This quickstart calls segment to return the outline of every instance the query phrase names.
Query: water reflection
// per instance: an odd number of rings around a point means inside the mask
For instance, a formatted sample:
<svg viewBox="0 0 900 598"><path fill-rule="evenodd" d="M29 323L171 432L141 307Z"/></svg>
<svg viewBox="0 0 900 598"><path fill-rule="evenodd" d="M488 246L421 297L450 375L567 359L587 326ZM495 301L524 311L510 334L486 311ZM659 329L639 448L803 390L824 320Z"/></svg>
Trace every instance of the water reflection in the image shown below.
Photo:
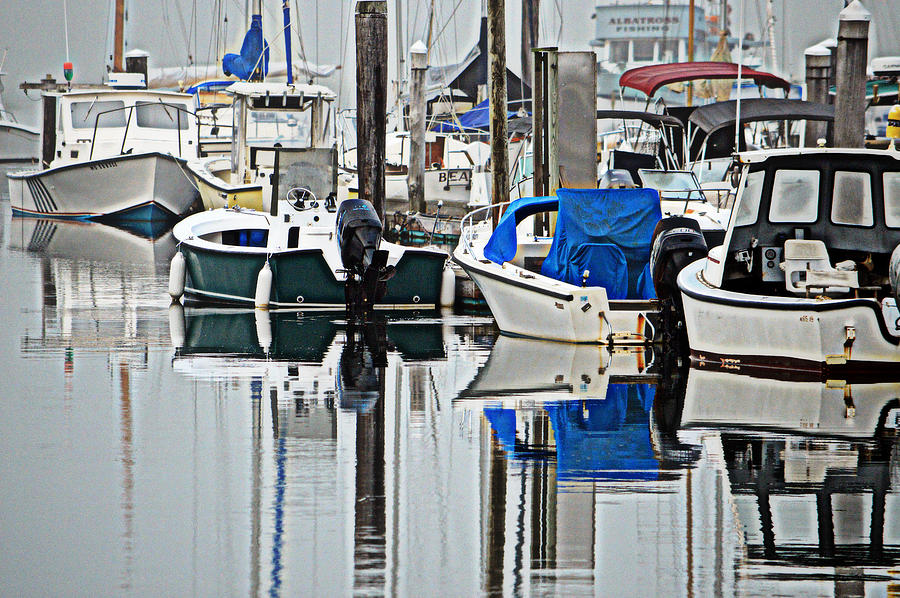
<svg viewBox="0 0 900 598"><path fill-rule="evenodd" d="M691 369L684 401L682 425L685 430L720 428L721 452L749 560L767 564L757 573L762 580L776 580L788 570L799 579L815 580L811 567L833 567L834 594L849 595L863 591L868 583L890 580L885 571L873 572L873 568L895 565L900 559L900 504L895 493L900 474L897 432L900 414L900 383L846 384L778 381Z"/></svg>
<svg viewBox="0 0 900 598"><path fill-rule="evenodd" d="M140 256L120 244L113 257L90 248L91 239L55 246L83 225L62 223L49 236L5 217L0 261L17 281L6 304L0 337L7 354L0 367L9 391L0 408L2 536L0 571L7 594L109 594L110 579L126 594L389 595L882 595L896 591L900 541L897 385L775 381L721 372L685 371L666 352L618 350L498 337L489 319L440 314L392 316L362 328L337 317L303 313L168 308L163 237L145 241Z"/></svg>

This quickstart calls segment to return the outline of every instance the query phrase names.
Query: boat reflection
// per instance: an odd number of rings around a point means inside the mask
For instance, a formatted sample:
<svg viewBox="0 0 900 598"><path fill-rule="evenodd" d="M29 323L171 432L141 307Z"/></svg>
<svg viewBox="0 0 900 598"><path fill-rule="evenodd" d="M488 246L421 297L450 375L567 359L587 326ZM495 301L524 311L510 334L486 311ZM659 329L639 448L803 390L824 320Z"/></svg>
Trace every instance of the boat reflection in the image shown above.
<svg viewBox="0 0 900 598"><path fill-rule="evenodd" d="M154 230L152 235L144 236L128 230L93 222L70 221L12 217L6 230L6 242L10 250L24 252L35 258L38 268L35 292L39 298L41 317L40 334L27 333L23 340L23 352L63 349L69 352L85 349L112 348L116 350L142 354L151 346L165 346L164 323L156 315L156 310L164 309L167 302L164 283L169 261L176 250L171 232Z"/></svg>
<svg viewBox="0 0 900 598"><path fill-rule="evenodd" d="M445 432L458 426L452 410L441 410L440 403L459 392L488 354L482 343L488 335L484 324L454 324L452 318L384 320L355 325L334 314L274 312L261 317L259 311L189 309L173 320L173 339L183 339L173 358L174 371L191 378L212 378L249 396L252 411L251 566L251 593L345 595L356 593L396 594L401 572L398 554L440 574L442 564L417 551L415 539L399 531L402 524L432 528L438 505L419 504L406 485L408 477L442 479L468 452L465 445L453 446ZM286 563L297 561L329 563L329 567L306 567L286 572ZM448 538L431 548L450 556L457 549ZM474 500L477 488L461 488L456 491ZM449 460L427 460L448 449ZM434 437L435 427L445 431Z"/></svg>
<svg viewBox="0 0 900 598"><path fill-rule="evenodd" d="M691 368L688 379L681 425L687 435L693 430L719 429L721 453L749 561L766 564L768 575L781 575L787 567L800 579L815 579L810 567L834 567L835 588L841 579L850 593L863 591L869 583L885 580L884 573L873 574L870 568L900 563L900 500L896 494L900 478L900 452L896 438L900 417L900 383L847 384L839 382L822 383L773 380Z"/></svg>

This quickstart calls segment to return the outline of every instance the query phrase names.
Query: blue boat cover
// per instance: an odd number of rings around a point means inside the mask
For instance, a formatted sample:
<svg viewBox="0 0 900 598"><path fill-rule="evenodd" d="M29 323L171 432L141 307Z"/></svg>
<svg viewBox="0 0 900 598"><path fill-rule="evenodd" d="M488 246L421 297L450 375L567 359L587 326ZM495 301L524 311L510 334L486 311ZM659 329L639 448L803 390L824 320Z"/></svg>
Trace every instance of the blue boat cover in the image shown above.
<svg viewBox="0 0 900 598"><path fill-rule="evenodd" d="M223 58L223 71L227 76L232 74L243 80L249 80L258 63L264 76L268 71L269 47L263 38L262 23L262 15L252 15L251 25L244 38L241 49L240 54L228 53ZM260 55L264 53L263 61L260 61Z"/></svg>
<svg viewBox="0 0 900 598"><path fill-rule="evenodd" d="M625 297L609 290L621 289L622 283L607 285L609 299L644 299L653 297L648 267L653 230L661 218L660 200L657 190L647 188L627 189L564 189L558 189L558 215L552 247L540 270L543 275L575 285L581 286L583 271L590 270L589 285L601 279L607 280L612 276L627 278ZM619 249L626 262L625 273L622 272L620 258L616 255L613 263L602 263L601 258L615 254L608 248L599 249L597 245L612 245ZM600 272L612 269L614 273Z"/></svg>
<svg viewBox="0 0 900 598"><path fill-rule="evenodd" d="M517 199L508 205L485 247L483 255L487 259L495 263L500 264L513 260L517 250L516 225L526 217L537 213L557 210L558 197L551 197L530 197Z"/></svg>
<svg viewBox="0 0 900 598"><path fill-rule="evenodd" d="M432 127L432 131L445 132L462 132L485 131L489 130L490 124L490 119L489 100L486 99L474 107L462 114L458 118L460 127L453 123L447 122L439 123ZM515 117L518 113L509 111L507 111L507 119Z"/></svg>

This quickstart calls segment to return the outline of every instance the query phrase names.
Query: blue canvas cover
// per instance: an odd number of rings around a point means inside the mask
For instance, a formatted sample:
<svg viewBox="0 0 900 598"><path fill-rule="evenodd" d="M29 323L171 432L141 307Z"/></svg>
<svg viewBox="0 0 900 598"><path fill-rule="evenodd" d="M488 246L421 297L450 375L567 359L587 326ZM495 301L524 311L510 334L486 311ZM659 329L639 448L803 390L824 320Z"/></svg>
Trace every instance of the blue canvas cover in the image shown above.
<svg viewBox="0 0 900 598"><path fill-rule="evenodd" d="M490 119L489 100L486 99L474 107L462 114L458 118L460 127L454 123L446 122L440 123L431 128L432 130L440 132L462 132L485 131L489 130L490 124ZM515 117L518 113L507 111L507 119Z"/></svg>
<svg viewBox="0 0 900 598"><path fill-rule="evenodd" d="M598 260L598 252L583 250L582 245L598 244L613 245L619 248L626 261L627 291L625 297L609 297L636 299L652 298L652 286L645 271L649 262L652 234L661 217L660 201L657 190L644 188L632 189L564 189L556 191L559 201L556 228L551 249L541 268L543 275L575 285L581 286L583 271L589 270L593 279L595 270L610 268Z"/></svg>
<svg viewBox="0 0 900 598"><path fill-rule="evenodd" d="M484 258L498 264L511 261L515 256L517 249L516 225L527 216L541 212L556 210L558 201L557 197L528 197L515 200L508 205L485 247L484 252Z"/></svg>
<svg viewBox="0 0 900 598"><path fill-rule="evenodd" d="M227 76L232 74L243 80L249 80L258 63L264 77L268 70L269 48L263 37L262 22L262 15L252 15L250 28L245 35L241 49L240 54L228 53L223 58L223 71ZM264 53L261 61L259 56Z"/></svg>

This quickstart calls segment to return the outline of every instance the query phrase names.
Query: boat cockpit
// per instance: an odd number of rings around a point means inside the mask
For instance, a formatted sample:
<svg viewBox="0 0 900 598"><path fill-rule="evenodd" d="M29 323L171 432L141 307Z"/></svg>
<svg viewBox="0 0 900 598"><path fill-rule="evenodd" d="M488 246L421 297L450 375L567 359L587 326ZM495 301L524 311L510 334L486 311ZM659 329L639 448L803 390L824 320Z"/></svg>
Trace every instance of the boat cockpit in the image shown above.
<svg viewBox="0 0 900 598"><path fill-rule="evenodd" d="M888 272L891 254L900 242L900 153L826 149L810 149L741 156L744 166L740 193L734 207L724 245L711 250L705 274L707 280L726 289L784 296L873 297L879 300L890 295Z"/></svg>

